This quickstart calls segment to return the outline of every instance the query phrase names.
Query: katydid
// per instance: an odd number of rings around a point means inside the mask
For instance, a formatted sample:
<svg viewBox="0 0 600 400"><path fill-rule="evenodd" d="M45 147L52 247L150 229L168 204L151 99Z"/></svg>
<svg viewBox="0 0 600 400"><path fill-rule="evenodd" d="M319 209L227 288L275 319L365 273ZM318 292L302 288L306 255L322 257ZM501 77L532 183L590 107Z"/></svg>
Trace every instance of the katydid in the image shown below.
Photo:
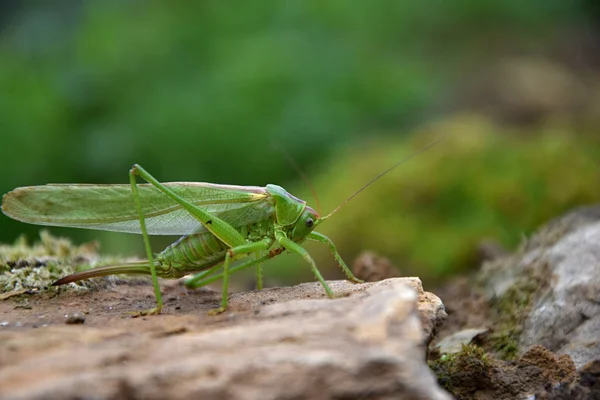
<svg viewBox="0 0 600 400"><path fill-rule="evenodd" d="M135 164L129 172L130 184L99 185L89 184L53 184L18 188L4 195L2 205L3 214L17 220L33 224L93 229L142 234L148 260L126 264L100 267L70 275L56 281L53 285L61 285L85 279L116 274L140 274L151 275L156 299L156 307L138 314L160 314L163 304L157 277L179 278L192 273L199 273L184 282L187 287L195 289L222 278L222 296L220 307L210 313L217 314L227 310L229 277L231 273L253 266L257 267L257 288L262 289L262 263L286 250L299 255L305 260L329 297L334 298L333 292L319 271L314 260L301 245L307 239L326 244L349 281L360 283L345 263L331 240L314 229L367 187L401 164L439 142L438 139L393 165L370 181L323 218L304 201L295 197L279 186L270 184L263 187L184 182L161 183L140 166ZM152 254L148 235L185 235L158 254ZM233 267L231 263L239 257L253 254L257 256ZM137 184L137 175L149 183Z"/></svg>

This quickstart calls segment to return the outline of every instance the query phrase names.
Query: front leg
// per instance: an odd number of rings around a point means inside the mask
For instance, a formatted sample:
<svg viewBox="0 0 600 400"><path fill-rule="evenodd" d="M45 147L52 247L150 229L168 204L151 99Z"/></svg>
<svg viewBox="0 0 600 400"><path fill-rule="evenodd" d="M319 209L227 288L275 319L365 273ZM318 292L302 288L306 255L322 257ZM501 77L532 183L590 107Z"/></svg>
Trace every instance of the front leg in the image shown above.
<svg viewBox="0 0 600 400"><path fill-rule="evenodd" d="M364 281L358 278L356 278L352 272L345 263L342 258L339 254L336 247L332 241L326 236L320 233L313 231L307 237L308 239L329 245L330 251L341 268L349 281L356 283L364 283Z"/></svg>
<svg viewBox="0 0 600 400"><path fill-rule="evenodd" d="M329 298L334 298L334 294L333 292L321 274L317 267L315 262L307 251L300 245L288 238L285 233L280 231L276 231L275 236L278 243L287 250L288 250L301 256L310 266L313 273L317 279L321 283L327 294Z"/></svg>

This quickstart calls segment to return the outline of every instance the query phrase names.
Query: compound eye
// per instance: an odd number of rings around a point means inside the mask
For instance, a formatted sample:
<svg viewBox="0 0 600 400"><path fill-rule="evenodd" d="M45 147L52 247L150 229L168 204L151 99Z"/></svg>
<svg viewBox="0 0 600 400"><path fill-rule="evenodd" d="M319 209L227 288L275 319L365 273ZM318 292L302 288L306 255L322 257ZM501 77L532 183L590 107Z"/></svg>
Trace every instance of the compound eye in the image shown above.
<svg viewBox="0 0 600 400"><path fill-rule="evenodd" d="M309 219L306 219L305 223L306 227L311 228L314 224L314 222L312 218L307 218Z"/></svg>

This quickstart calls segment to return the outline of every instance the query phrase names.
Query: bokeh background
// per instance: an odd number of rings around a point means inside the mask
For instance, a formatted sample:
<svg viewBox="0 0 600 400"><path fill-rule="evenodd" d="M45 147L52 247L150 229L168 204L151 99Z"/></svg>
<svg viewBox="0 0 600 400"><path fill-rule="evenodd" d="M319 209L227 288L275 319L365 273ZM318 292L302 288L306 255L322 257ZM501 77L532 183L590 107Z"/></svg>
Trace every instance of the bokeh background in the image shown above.
<svg viewBox="0 0 600 400"><path fill-rule="evenodd" d="M315 205L309 189L278 147L291 155L313 181L325 214L378 173L433 140L445 136L444 141L395 170L356 198L320 228L335 242L349 264L361 250L373 250L393 260L403 275L418 275L431 283L478 265L480 246L511 249L543 222L575 207L600 201L600 3L594 0L367 1L115 1L2 1L0 5L0 193L22 186L50 183L127 183L127 170L138 162L162 181L202 181L248 185L279 184ZM104 252L142 256L142 239L134 235L50 228L54 234L72 236L76 242L99 239ZM272 261L265 271L272 283L311 279L308 269L291 254ZM11 242L24 233L34 241L40 228L15 222L0 214L0 241ZM327 250L318 245L307 245L328 278L341 276ZM155 238L156 252L175 238Z"/></svg>

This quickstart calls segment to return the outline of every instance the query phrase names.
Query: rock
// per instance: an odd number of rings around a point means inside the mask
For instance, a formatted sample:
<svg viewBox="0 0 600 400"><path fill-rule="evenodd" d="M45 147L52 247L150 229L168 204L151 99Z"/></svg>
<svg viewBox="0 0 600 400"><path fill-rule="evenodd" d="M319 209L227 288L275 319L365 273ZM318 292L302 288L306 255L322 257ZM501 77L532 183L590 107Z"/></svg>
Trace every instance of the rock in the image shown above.
<svg viewBox="0 0 600 400"><path fill-rule="evenodd" d="M79 324L83 324L85 321L85 315L81 312L76 312L66 316L65 323L68 324L72 325Z"/></svg>
<svg viewBox="0 0 600 400"><path fill-rule="evenodd" d="M355 259L352 270L355 276L367 282L374 282L394 277L400 276L399 269L387 258L379 256L375 252L367 251L363 252Z"/></svg>
<svg viewBox="0 0 600 400"><path fill-rule="evenodd" d="M522 294L520 298L524 303L522 321L522 330L519 336L519 348L525 348L536 344L540 344L556 353L570 355L579 369L588 362L600 359L600 206L582 208L553 221L543 228L524 245L520 252L503 260L486 265L482 275L487 295L490 299L506 297L508 293L517 286Z"/></svg>
<svg viewBox="0 0 600 400"><path fill-rule="evenodd" d="M600 360L600 222L596 224L581 228L566 236L555 245L545 251L542 257L548 265L552 278L550 286L538 299L524 324L521 342L526 346L539 343L559 353L569 354L579 368L592 360Z"/></svg>
<svg viewBox="0 0 600 400"><path fill-rule="evenodd" d="M72 398L101 398L187 399L191 398L264 399L321 399L344 398L395 399L451 399L439 386L425 362L425 345L445 315L443 304L436 296L424 292L417 278L397 278L374 283L356 285L343 281L329 282L335 293L343 297L332 300L323 298L322 289L318 283L231 295L231 311L217 317L168 315L113 322L127 331L111 332L110 327L70 326L59 325L36 329L0 332L0 340L3 344L0 354L0 397L13 399ZM204 324L195 324L199 318ZM150 321L155 322L149 330Z"/></svg>
<svg viewBox="0 0 600 400"><path fill-rule="evenodd" d="M486 328L474 329L476 328L470 328L455 333L440 340L437 346L439 349L440 354L452 354L457 353L461 351L464 345L472 344L470 343L478 337L486 333L490 330Z"/></svg>

